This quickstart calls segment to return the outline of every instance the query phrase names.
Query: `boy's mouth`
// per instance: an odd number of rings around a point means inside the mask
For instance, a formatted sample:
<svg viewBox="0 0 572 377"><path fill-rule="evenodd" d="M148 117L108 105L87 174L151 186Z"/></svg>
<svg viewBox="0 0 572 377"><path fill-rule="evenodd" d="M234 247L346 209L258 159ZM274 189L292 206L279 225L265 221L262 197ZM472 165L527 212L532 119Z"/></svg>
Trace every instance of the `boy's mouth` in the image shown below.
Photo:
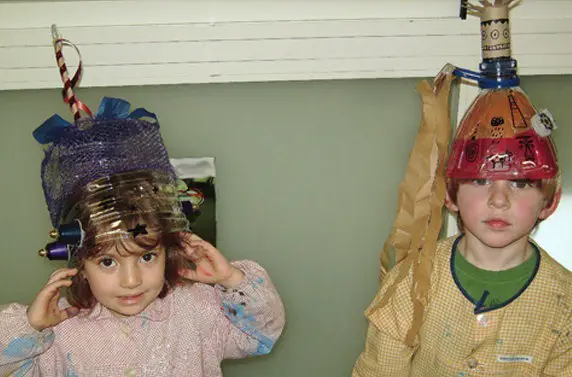
<svg viewBox="0 0 572 377"><path fill-rule="evenodd" d="M500 219L491 219L484 221L485 224L494 229L503 229L511 225L510 224L510 223L504 220Z"/></svg>

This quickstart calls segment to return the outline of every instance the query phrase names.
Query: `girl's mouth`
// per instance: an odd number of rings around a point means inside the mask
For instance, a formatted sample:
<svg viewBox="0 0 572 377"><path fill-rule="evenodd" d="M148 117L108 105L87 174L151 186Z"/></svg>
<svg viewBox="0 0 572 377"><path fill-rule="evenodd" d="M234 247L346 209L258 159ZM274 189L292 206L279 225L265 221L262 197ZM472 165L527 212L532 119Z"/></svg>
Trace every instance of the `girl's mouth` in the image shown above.
<svg viewBox="0 0 572 377"><path fill-rule="evenodd" d="M122 303L127 304L134 304L138 302L143 296L144 293L140 293L136 295L124 296L119 296L119 299Z"/></svg>

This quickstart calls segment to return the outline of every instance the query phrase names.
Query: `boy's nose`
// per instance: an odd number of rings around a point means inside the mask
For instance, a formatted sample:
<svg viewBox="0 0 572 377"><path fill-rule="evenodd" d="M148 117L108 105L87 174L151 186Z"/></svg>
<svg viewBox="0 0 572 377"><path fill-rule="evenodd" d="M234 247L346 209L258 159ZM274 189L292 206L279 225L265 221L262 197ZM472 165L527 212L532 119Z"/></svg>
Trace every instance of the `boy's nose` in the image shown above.
<svg viewBox="0 0 572 377"><path fill-rule="evenodd" d="M122 287L127 288L135 288L141 284L141 273L137 267L133 266L125 266L121 272L121 279L120 283Z"/></svg>
<svg viewBox="0 0 572 377"><path fill-rule="evenodd" d="M505 208L510 206L509 193L509 189L505 181L500 181L496 180L498 181L493 181L490 187L489 194L489 205L496 208Z"/></svg>

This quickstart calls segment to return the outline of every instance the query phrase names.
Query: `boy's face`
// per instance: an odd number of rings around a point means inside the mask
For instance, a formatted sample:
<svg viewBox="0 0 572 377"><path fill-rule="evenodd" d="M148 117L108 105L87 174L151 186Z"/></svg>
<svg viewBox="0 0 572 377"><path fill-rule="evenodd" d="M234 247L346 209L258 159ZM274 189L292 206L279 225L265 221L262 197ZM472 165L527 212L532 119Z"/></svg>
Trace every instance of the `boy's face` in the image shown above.
<svg viewBox="0 0 572 377"><path fill-rule="evenodd" d="M477 179L459 185L456 205L448 200L447 207L454 212L459 212L466 232L471 233L482 243L488 247L495 248L504 248L523 238L527 238L539 219L544 219L552 213L553 209L547 208L545 199L540 190L528 181L520 180L511 181L499 180Z"/></svg>
<svg viewBox="0 0 572 377"><path fill-rule="evenodd" d="M126 316L136 315L140 313L157 298L163 288L166 256L164 247L160 246L151 251L144 250L133 245L128 249L137 251L129 253L123 247L115 245L94 257L86 260L83 273L96 300L115 314Z"/></svg>

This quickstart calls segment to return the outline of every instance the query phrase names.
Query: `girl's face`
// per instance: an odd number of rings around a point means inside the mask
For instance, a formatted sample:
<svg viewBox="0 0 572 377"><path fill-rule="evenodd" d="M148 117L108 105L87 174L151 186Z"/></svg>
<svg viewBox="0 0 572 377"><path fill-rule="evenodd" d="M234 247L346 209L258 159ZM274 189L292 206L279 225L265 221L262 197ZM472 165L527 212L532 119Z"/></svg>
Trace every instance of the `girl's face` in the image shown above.
<svg viewBox="0 0 572 377"><path fill-rule="evenodd" d="M132 316L140 313L157 298L164 286L165 266L166 256L164 247L160 245L153 250L149 251L131 244L127 251L119 243L86 260L84 266L83 275L87 280L94 297L97 301L115 314L123 316Z"/></svg>

